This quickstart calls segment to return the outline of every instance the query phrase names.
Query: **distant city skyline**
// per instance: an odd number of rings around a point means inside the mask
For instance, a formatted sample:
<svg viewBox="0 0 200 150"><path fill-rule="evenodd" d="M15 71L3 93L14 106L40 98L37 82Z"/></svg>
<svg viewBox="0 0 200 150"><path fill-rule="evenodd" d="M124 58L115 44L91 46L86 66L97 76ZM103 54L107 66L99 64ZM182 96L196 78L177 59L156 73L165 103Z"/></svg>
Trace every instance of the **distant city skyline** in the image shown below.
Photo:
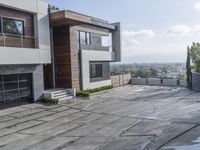
<svg viewBox="0 0 200 150"><path fill-rule="evenodd" d="M103 0L99 1L89 0L49 0L49 3L54 5L62 9L67 9L108 20L112 23L113 22L122 22L122 63L156 63L181 62L185 62L186 58L186 54L187 46L194 42L200 42L200 0L166 0L168 1L158 0L149 1L145 0L128 0L124 1L120 0L108 0L110 1Z"/></svg>

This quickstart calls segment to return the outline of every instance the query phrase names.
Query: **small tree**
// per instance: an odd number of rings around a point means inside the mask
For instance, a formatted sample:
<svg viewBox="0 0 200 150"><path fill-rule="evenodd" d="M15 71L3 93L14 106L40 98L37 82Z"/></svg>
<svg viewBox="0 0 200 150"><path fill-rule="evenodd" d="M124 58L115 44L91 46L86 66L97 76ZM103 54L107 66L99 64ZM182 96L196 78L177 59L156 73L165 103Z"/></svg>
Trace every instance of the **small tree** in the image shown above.
<svg viewBox="0 0 200 150"><path fill-rule="evenodd" d="M186 65L187 73L186 71L187 75L187 79L188 87L191 88L192 88L192 79L191 66L191 56L190 49L188 46L187 51L187 56Z"/></svg>

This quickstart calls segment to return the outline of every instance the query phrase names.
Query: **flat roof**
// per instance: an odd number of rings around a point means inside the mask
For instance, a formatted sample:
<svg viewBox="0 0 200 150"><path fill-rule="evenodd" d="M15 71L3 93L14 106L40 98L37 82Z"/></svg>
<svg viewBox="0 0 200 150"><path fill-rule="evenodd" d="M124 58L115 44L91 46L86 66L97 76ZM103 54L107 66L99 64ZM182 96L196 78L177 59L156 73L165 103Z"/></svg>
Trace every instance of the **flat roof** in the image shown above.
<svg viewBox="0 0 200 150"><path fill-rule="evenodd" d="M59 11L50 13L50 22L51 26L60 26L67 25L74 26L78 25L87 24L96 26L104 28L113 30L117 28L116 27L108 22L108 21L103 20L95 17L89 16L76 12L68 10L61 10L63 11Z"/></svg>

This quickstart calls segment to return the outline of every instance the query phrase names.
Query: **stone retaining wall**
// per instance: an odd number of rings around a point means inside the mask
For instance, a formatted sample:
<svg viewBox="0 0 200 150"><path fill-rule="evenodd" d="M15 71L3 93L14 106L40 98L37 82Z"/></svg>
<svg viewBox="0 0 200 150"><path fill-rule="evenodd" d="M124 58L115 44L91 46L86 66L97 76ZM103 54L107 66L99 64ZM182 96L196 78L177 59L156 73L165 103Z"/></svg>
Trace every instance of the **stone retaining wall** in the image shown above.
<svg viewBox="0 0 200 150"><path fill-rule="evenodd" d="M111 76L111 79L113 87L116 87L126 85L130 83L131 78L131 74L123 74L125 75L121 75Z"/></svg>
<svg viewBox="0 0 200 150"><path fill-rule="evenodd" d="M187 86L187 82L186 80L170 79L165 79L161 80L160 78L131 78L131 84L134 85L145 85L160 86L178 86L187 87L188 85Z"/></svg>

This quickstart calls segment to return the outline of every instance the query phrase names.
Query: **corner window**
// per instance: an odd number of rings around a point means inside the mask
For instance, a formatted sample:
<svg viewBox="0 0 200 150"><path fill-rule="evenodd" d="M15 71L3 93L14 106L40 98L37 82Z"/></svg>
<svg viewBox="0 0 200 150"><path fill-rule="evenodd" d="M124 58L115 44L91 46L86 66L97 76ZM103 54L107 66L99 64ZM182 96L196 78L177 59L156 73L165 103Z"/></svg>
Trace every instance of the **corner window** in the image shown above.
<svg viewBox="0 0 200 150"><path fill-rule="evenodd" d="M112 45L112 37L110 33L109 36L101 36L101 46L104 47L111 47Z"/></svg>
<svg viewBox="0 0 200 150"><path fill-rule="evenodd" d="M90 64L90 77L91 79L98 78L102 78L103 76L102 64Z"/></svg>
<svg viewBox="0 0 200 150"><path fill-rule="evenodd" d="M80 31L79 33L81 33L77 35L79 36L78 39L80 40L80 44L83 45L90 45L91 43L91 33L84 32Z"/></svg>
<svg viewBox="0 0 200 150"><path fill-rule="evenodd" d="M23 35L24 33L24 22L20 20L11 19L7 18L1 18L1 24L0 28L1 26L0 32L2 33L14 35Z"/></svg>

